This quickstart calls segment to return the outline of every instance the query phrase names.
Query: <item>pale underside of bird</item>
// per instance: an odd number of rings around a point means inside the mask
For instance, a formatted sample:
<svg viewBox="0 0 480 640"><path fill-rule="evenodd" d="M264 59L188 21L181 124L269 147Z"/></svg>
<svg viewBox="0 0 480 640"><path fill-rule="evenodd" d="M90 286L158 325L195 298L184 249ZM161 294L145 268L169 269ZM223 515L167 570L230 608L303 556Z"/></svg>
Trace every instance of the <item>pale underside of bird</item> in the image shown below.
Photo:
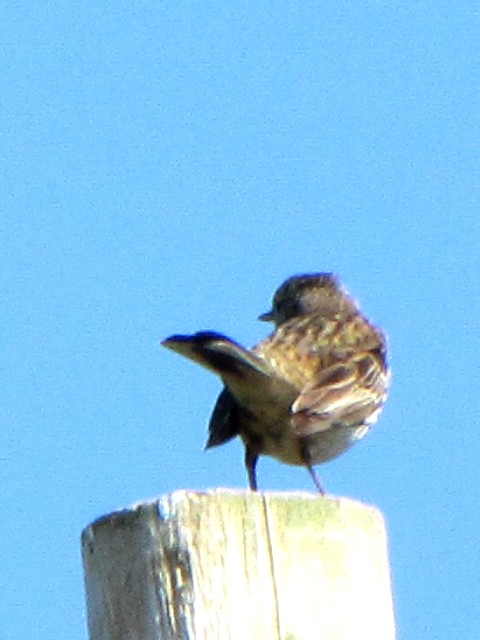
<svg viewBox="0 0 480 640"><path fill-rule="evenodd" d="M335 458L363 437L377 419L386 398L389 380L385 335L361 314L357 305L332 274L309 274L288 278L275 293L272 310L259 318L275 322L275 331L249 351L222 334L206 331L188 335L174 335L162 342L164 346L203 366L222 378L225 386L217 400L210 421L207 448L222 444L239 435L245 446L245 461L251 490L257 490L256 466L259 455L267 455L287 464L305 466L309 471L319 491L325 493L313 466Z"/></svg>

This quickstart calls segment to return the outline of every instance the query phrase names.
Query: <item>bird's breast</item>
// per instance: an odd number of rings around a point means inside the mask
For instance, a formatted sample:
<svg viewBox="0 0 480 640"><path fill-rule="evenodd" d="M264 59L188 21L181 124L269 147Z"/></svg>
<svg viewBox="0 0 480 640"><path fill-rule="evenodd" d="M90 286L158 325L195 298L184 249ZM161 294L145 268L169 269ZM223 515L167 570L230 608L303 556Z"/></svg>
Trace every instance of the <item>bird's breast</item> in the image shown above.
<svg viewBox="0 0 480 640"><path fill-rule="evenodd" d="M260 423L254 419L243 422L240 435L245 444L259 455L268 455L284 463L292 465L318 464L329 461L342 454L368 433L370 425L364 424L356 425L334 424L325 430L312 433L306 436L299 437L291 427L290 417L284 417L283 424L280 420L274 423L264 421Z"/></svg>

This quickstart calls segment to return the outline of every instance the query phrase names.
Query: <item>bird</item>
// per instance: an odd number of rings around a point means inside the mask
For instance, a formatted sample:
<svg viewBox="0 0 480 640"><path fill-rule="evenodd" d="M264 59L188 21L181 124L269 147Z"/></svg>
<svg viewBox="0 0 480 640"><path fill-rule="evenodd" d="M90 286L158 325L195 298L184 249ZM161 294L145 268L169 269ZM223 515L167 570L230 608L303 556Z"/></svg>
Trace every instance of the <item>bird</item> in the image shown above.
<svg viewBox="0 0 480 640"><path fill-rule="evenodd" d="M209 422L206 449L224 444L239 435L246 451L244 459L250 490L258 491L257 464L260 455L270 456L286 464L306 467L319 493L325 495L325 489L313 466L337 457L366 435L379 416L387 396L390 378L386 337L382 331L368 320L334 273L308 273L293 276L284 281L274 293L271 310L259 316L260 320L274 323L273 332L249 350L223 334L213 331L202 331L189 335L173 335L161 342L163 346L201 365L221 378L224 387L217 399Z"/></svg>

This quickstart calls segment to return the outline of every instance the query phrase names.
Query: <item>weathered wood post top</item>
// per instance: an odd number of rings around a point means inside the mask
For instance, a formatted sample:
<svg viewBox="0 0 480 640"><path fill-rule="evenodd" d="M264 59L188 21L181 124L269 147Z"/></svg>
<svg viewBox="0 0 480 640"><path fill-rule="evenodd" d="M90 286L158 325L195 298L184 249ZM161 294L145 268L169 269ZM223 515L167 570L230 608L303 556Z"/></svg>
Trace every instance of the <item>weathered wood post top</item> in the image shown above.
<svg viewBox="0 0 480 640"><path fill-rule="evenodd" d="M377 509L350 500L309 494L215 490L206 492L181 491L102 517L84 530L82 541L89 634L91 640L394 640L395 634L386 537L383 518Z"/></svg>

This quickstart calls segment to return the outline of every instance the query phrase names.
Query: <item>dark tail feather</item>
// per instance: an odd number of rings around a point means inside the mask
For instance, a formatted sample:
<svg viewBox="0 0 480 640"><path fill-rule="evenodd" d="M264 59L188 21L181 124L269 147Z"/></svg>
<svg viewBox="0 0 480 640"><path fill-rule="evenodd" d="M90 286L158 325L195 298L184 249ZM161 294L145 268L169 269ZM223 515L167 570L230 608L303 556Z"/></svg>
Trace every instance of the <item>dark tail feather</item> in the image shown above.
<svg viewBox="0 0 480 640"><path fill-rule="evenodd" d="M224 335L214 332L201 332L191 335L174 335L163 341L162 345L211 370L218 375L222 376L230 374L243 374L253 370L263 374L267 373L267 368L263 361Z"/></svg>

